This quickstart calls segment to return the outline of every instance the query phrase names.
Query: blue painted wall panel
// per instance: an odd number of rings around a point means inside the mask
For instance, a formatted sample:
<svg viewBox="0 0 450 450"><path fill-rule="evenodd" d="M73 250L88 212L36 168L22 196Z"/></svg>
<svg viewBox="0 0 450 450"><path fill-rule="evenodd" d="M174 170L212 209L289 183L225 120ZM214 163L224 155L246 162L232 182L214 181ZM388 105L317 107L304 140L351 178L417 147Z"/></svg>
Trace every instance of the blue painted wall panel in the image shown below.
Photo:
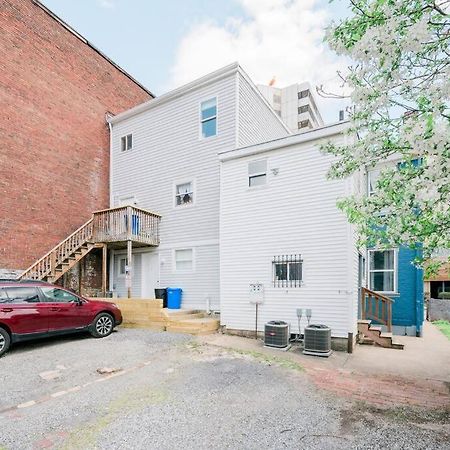
<svg viewBox="0 0 450 450"><path fill-rule="evenodd" d="M412 262L418 255L418 251L403 247L398 251L398 283L397 287L398 295L391 296L395 302L393 306L393 325L406 326L410 326L414 325L418 327L418 331L420 331L423 321L423 271L415 267Z"/></svg>

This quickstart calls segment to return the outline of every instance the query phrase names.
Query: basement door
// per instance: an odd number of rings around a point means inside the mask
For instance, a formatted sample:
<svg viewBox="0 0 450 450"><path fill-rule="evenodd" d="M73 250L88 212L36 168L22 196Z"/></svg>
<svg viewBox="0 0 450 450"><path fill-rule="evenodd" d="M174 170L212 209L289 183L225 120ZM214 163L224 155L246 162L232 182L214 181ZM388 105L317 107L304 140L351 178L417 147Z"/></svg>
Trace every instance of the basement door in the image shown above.
<svg viewBox="0 0 450 450"><path fill-rule="evenodd" d="M142 284L142 292L141 294L142 298L148 298L152 299L156 297L155 296L154 289L158 287L159 279L159 255L155 252L141 254Z"/></svg>

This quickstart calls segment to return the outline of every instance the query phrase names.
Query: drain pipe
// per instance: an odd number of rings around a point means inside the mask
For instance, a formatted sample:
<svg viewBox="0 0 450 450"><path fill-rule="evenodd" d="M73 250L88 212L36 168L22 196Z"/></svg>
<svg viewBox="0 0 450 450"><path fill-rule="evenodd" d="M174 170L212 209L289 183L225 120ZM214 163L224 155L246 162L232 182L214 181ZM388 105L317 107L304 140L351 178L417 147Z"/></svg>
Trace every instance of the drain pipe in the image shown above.
<svg viewBox="0 0 450 450"><path fill-rule="evenodd" d="M206 294L205 295L206 311L206 312L209 316L211 313L210 302L211 304L211 299L208 293Z"/></svg>

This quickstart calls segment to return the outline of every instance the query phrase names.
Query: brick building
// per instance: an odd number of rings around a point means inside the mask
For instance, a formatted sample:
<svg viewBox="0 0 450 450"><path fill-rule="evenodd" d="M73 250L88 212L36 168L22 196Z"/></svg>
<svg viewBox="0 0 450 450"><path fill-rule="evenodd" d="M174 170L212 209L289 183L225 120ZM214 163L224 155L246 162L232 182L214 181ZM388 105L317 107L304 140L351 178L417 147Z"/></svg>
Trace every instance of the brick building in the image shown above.
<svg viewBox="0 0 450 450"><path fill-rule="evenodd" d="M106 113L116 114L152 98L152 93L140 84L41 3L34 0L0 0L0 54L1 58L0 89L0 272L6 273L24 269L89 219L93 211L109 207L109 132L105 117Z"/></svg>

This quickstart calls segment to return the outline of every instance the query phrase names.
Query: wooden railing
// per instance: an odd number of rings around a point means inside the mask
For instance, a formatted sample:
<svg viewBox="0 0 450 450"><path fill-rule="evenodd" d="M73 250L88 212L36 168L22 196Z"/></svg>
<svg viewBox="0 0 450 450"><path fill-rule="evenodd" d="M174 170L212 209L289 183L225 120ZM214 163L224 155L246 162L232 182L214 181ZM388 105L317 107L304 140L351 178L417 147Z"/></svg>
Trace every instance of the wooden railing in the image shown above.
<svg viewBox="0 0 450 450"><path fill-rule="evenodd" d="M363 287L361 287L361 315L363 320L373 320L376 322L386 326L388 332L392 332L392 305L395 301L381 294Z"/></svg>
<svg viewBox="0 0 450 450"><path fill-rule="evenodd" d="M93 217L94 241L106 243L113 242L121 242L129 240L143 244L156 246L159 245L159 228L160 216L156 214L134 206L123 206L120 207L94 212Z"/></svg>
<svg viewBox="0 0 450 450"><path fill-rule="evenodd" d="M58 244L41 258L33 264L20 275L20 279L40 279L54 272L55 268L63 262L74 252L87 242L92 241L93 231L93 220L92 218L84 224L68 237Z"/></svg>

